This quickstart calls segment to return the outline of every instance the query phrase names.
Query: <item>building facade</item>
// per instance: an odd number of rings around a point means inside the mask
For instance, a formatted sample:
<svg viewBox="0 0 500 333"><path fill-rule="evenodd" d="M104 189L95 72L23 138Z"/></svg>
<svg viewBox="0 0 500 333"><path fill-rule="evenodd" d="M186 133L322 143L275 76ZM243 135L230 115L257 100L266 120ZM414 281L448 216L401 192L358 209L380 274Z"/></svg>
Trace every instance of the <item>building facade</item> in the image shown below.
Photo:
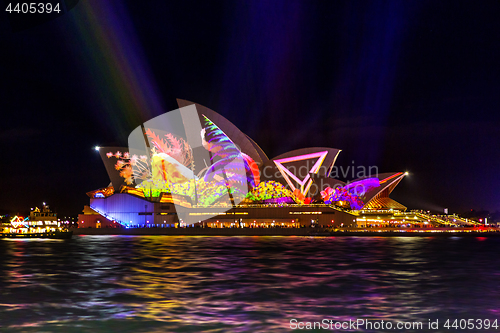
<svg viewBox="0 0 500 333"><path fill-rule="evenodd" d="M224 117L201 105L178 99L180 110L178 118L180 126L169 126L166 118L153 124L148 122L134 130L136 141L129 139L129 147L100 147L99 151L111 181L109 186L86 193L90 198L89 208L85 208L79 219L79 227L153 227L166 228L196 225L208 227L285 227L290 228L315 226L358 227L362 225L360 215L367 213L388 210L404 213L407 207L388 197L406 174L402 172L366 175L347 184L330 176L340 150L332 148L316 147L295 150L270 159L258 145ZM186 124L188 117L191 123L200 123L199 127L194 130ZM185 134L177 129L183 126ZM163 129L157 124L165 124Z"/></svg>

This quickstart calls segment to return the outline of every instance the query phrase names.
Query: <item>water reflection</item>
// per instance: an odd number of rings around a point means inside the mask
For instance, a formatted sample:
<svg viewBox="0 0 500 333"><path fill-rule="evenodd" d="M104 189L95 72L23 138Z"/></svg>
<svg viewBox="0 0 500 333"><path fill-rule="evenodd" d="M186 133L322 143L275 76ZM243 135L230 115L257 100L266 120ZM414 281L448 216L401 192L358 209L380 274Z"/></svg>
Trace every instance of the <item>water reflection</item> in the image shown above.
<svg viewBox="0 0 500 333"><path fill-rule="evenodd" d="M475 318L493 318L500 307L496 285L500 272L494 255L500 248L498 239L377 238L349 237L316 238L298 237L182 237L160 236L80 236L68 241L12 240L0 242L0 319L3 327L16 331L106 332L110 330L128 332L202 331L221 332L266 332L289 331L289 319L294 318L304 321L320 321L325 318L340 320L363 318L376 320L425 321L436 318L456 317L462 314Z"/></svg>

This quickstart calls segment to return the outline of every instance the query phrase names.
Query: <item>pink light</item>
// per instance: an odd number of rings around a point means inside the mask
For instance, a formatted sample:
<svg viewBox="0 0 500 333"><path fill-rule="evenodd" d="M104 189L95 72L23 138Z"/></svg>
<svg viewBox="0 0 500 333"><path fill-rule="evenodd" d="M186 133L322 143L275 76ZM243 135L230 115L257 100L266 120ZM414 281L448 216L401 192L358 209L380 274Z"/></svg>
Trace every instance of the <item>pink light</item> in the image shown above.
<svg viewBox="0 0 500 333"><path fill-rule="evenodd" d="M329 151L323 151L321 152L313 153L275 160L273 161L277 167L287 183L294 192L296 188L292 182L291 183L290 177L298 184L300 185L300 192L305 196L309 189L312 184L312 180L310 178L310 173L316 174L324 161ZM302 180L292 173L287 168L283 166L283 163L287 163L300 161L310 159L319 158L309 171L308 175Z"/></svg>
<svg viewBox="0 0 500 333"><path fill-rule="evenodd" d="M274 160L275 162L284 163L299 161L309 159L320 157L324 157L322 159L324 160L328 153L328 151L322 151L324 152L313 153L304 155L300 155L287 158L280 159L278 160Z"/></svg>
<svg viewBox="0 0 500 333"><path fill-rule="evenodd" d="M380 183L383 183L391 179L400 175L405 175L401 172L399 172L380 181Z"/></svg>

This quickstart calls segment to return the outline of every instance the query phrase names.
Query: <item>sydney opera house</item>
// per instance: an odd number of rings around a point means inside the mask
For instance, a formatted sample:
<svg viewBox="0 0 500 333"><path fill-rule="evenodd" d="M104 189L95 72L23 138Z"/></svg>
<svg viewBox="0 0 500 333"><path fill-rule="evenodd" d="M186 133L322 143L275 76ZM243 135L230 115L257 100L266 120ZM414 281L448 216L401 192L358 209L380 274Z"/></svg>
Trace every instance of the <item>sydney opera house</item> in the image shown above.
<svg viewBox="0 0 500 333"><path fill-rule="evenodd" d="M356 180L346 183L330 177L340 150L332 148L316 147L294 150L270 159L258 145L229 121L217 113L203 106L184 100L178 100L179 109L145 123L131 133L128 147L99 147L98 149L110 179L110 185L87 193L90 198L90 203L79 217L79 227L150 227L165 228L187 226L222 227L304 227L315 226L354 227L368 224L371 216L390 212L393 221L408 219L405 206L390 198L390 194L405 176L403 172L367 174Z"/></svg>

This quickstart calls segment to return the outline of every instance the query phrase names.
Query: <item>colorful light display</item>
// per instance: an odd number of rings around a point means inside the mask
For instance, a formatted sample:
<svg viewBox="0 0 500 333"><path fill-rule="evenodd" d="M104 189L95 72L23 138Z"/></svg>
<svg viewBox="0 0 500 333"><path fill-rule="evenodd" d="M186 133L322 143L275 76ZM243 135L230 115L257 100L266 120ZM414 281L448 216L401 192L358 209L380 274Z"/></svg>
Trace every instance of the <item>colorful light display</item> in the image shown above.
<svg viewBox="0 0 500 333"><path fill-rule="evenodd" d="M202 115L205 122L205 127L202 131L202 138L203 146L212 154L211 161L213 163L207 171L204 178L206 182L210 180L220 171L225 170L233 171L234 175L246 174L246 179L238 179L234 177L230 177L228 181L233 182L237 182L241 184L249 184L253 187L257 185L260 181L259 171L257 166L251 157L241 152L237 147L223 131L209 119L204 115ZM235 168L239 168L242 164L245 169L243 174L240 169L235 172ZM231 162L238 161L243 160L244 164Z"/></svg>
<svg viewBox="0 0 500 333"><path fill-rule="evenodd" d="M131 155L127 152L106 153L108 158L113 157L118 158L115 167L127 184L134 184L134 176L144 180L134 188L142 192L142 196L148 198L158 198L164 192L187 198L180 200L172 199L177 203L202 206L210 206L228 194L241 199L245 192L243 187L250 186L251 191L246 195L246 199L253 202L272 203L290 203L309 204L313 199L305 197L313 182L309 174L318 172L328 152L324 151L276 160L274 162L292 190L275 181L260 182L259 168L250 157L239 150L224 132L207 117L202 115L205 125L201 133L203 147L211 153L211 165L195 176L193 172L194 162L191 148L185 140L168 133L162 138L149 128L145 132L152 144L151 157ZM321 194L324 203L347 202L351 209L361 209L364 204L361 198L368 191L380 185L378 178L369 178L348 184L344 187L326 188ZM304 179L300 179L285 166L285 163L317 159ZM95 191L95 197L100 196L106 197L113 193L108 189ZM133 168L139 172L132 172ZM292 180L300 187L295 186Z"/></svg>
<svg viewBox="0 0 500 333"><path fill-rule="evenodd" d="M380 183L381 183L378 178L372 177L373 178L368 178L357 181L352 182L343 187L352 194L357 196L362 197L368 192L373 189L376 188L380 187Z"/></svg>
<svg viewBox="0 0 500 333"><path fill-rule="evenodd" d="M10 222L11 224L14 228L18 228L20 226L26 226L27 224L28 216L27 219L17 215L13 217Z"/></svg>
<svg viewBox="0 0 500 333"><path fill-rule="evenodd" d="M338 187L334 188L328 187L320 193L324 203L328 204L332 204L336 202L347 202L352 210L358 210L364 207L364 203L361 198L370 190L380 186L379 180L376 178L368 178L362 180L350 183L343 187Z"/></svg>
<svg viewBox="0 0 500 333"><path fill-rule="evenodd" d="M112 186L96 190L88 193L91 197L98 198L105 198L111 196L115 192L113 187Z"/></svg>
<svg viewBox="0 0 500 333"><path fill-rule="evenodd" d="M140 183L134 188L142 192L144 198L158 198L163 193L169 193L185 197L190 200L173 201L183 205L189 201L192 205L205 206L213 205L219 199L228 195L241 200L243 199L248 190L248 186L252 187L259 184L260 180L258 167L251 157L241 152L220 128L204 115L202 115L205 125L201 133L203 147L211 153L211 165L201 170L198 175L194 175L194 160L191 147L185 140L167 132L162 138L149 128L144 131L152 145L150 157L143 155L131 155L127 152L106 153L107 158L117 157L115 168L128 185L133 185L136 179L141 179ZM106 193L96 191L94 197L103 195L107 197Z"/></svg>
<svg viewBox="0 0 500 333"><path fill-rule="evenodd" d="M235 207L240 204L286 205L291 204L305 205L322 203L357 210L361 209L372 200L388 195L397 183L399 174L385 174L374 177L345 184L339 180L333 180L329 177L339 149L321 147L303 148L282 154L270 161L257 145L221 116L201 106L202 113L195 105L188 105L149 120L134 130L129 137L129 147L127 151L119 148L112 148L106 151L100 150L112 182L112 186L88 193L93 199L108 200L115 192L133 194L139 211L144 204L154 202L173 203L180 220L184 223L198 223L197 218L191 218L191 209L206 207ZM321 192L321 198L312 192L330 185ZM139 197L147 200L143 204ZM107 158L113 158L107 163Z"/></svg>
<svg viewBox="0 0 500 333"><path fill-rule="evenodd" d="M297 156L275 160L273 161L281 173L287 183L293 191L299 189L302 195L306 196L313 182L310 176L311 172L312 173L316 174L321 166L329 151L323 151L321 152ZM292 172L286 168L283 164L305 160L313 159L317 158L316 162L308 172L308 174L301 180ZM296 187L290 178L291 178L298 184L300 188Z"/></svg>
<svg viewBox="0 0 500 333"><path fill-rule="evenodd" d="M304 201L299 198L291 191L281 184L277 182L273 181L266 181L261 183L255 187L247 194L247 199L256 202L279 202L277 201L286 202L300 203Z"/></svg>

